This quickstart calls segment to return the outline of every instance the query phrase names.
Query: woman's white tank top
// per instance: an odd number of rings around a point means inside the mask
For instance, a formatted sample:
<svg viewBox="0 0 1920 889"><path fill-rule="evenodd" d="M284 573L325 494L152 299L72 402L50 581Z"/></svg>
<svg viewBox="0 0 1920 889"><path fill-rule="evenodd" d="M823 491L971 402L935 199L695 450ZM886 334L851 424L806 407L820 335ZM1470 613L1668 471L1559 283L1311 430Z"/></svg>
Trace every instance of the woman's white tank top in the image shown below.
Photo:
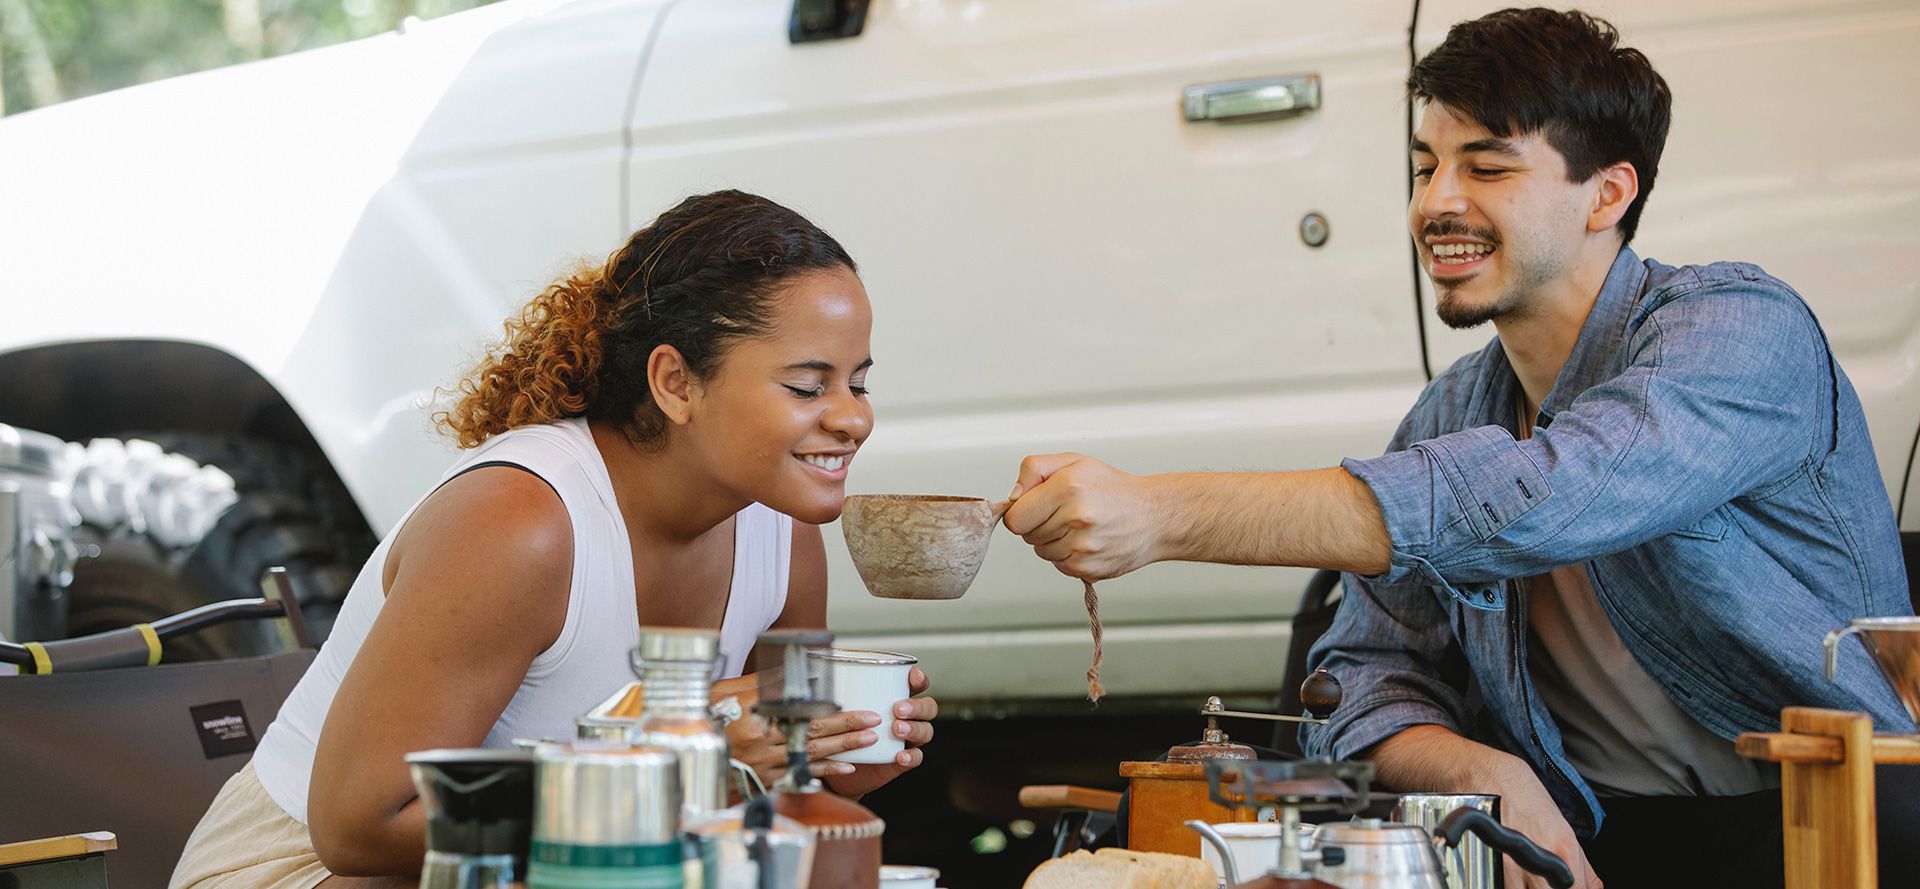
<svg viewBox="0 0 1920 889"><path fill-rule="evenodd" d="M519 428L495 436L462 457L441 479L441 484L477 464L501 462L525 468L551 485L561 498L573 527L574 558L565 623L555 643L535 658L512 699L484 739L483 747L507 747L515 738L573 738L576 719L633 679L627 653L637 644L638 624L630 540L605 465L583 418ZM394 537L419 505L417 501L374 551L350 589L327 641L264 735L252 761L263 788L293 818L305 824L311 769L321 728L340 683L384 603L383 567ZM726 676L740 676L752 645L784 609L790 572L792 519L756 503L737 514L731 591L720 633Z"/></svg>

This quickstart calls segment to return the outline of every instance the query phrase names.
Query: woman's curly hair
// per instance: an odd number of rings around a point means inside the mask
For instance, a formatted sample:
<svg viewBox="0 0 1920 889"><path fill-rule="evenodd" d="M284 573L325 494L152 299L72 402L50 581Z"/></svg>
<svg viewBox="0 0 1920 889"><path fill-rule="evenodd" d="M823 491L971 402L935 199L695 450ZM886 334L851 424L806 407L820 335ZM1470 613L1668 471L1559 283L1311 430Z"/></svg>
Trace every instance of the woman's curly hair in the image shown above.
<svg viewBox="0 0 1920 889"><path fill-rule="evenodd" d="M656 448L664 443L667 421L654 403L645 371L650 354L662 344L676 348L696 379L711 376L729 343L766 333L772 318L771 300L785 280L803 274L840 268L857 271L854 261L833 238L794 211L765 198L733 189L688 198L636 233L600 267L583 269L547 286L505 326L505 335L478 367L454 385L455 404L432 419L463 448L471 448L508 429L582 416L609 422L642 447Z"/></svg>

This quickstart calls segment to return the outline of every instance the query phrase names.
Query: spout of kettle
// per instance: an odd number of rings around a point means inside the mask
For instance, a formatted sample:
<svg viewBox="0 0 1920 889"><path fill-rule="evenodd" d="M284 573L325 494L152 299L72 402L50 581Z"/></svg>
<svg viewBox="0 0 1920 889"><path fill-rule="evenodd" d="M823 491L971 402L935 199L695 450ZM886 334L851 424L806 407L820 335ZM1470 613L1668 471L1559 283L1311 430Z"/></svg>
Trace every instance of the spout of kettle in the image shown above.
<svg viewBox="0 0 1920 889"><path fill-rule="evenodd" d="M1208 823L1199 819L1192 819L1184 822L1185 826L1193 830L1212 846L1220 858L1227 887L1241 883L1232 853L1224 837Z"/></svg>

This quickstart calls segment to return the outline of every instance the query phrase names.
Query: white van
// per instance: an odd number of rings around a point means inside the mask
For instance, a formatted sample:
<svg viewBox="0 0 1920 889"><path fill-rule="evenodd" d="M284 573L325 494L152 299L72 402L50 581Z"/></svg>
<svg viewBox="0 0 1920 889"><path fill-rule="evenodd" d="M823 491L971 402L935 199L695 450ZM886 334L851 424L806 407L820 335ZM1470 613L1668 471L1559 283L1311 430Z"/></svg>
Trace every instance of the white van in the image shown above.
<svg viewBox="0 0 1920 889"><path fill-rule="evenodd" d="M735 186L790 204L837 236L860 262L875 307L875 430L850 489L1004 496L1022 455L1072 448L1134 471L1316 467L1379 451L1425 381L1491 332L1450 332L1437 323L1405 229L1408 67L1455 22L1503 5L1483 2L1204 0L505 0L364 41L123 90L0 120L0 421L69 438L145 436L234 473L245 497L200 546L170 550L123 535L76 580L76 607L104 623L147 606L113 599L172 576L184 597L218 579L246 591L265 563L300 565L310 596L338 598L368 547L451 461L450 446L430 433L422 403L469 364L510 311L577 258L601 258L652 215L690 193ZM1750 259L1792 284L1813 304L1860 393L1905 532L1920 532L1913 458L1920 412L1920 6L1861 0L1606 0L1589 5L1652 58L1676 94L1671 142L1635 248L1666 263ZM832 624L855 644L918 653L947 702L1075 702L1091 651L1079 588L1003 532L969 595L946 603L884 601L866 596L831 527ZM1161 564L1101 586L1108 688L1119 697L1273 693L1305 572Z"/></svg>

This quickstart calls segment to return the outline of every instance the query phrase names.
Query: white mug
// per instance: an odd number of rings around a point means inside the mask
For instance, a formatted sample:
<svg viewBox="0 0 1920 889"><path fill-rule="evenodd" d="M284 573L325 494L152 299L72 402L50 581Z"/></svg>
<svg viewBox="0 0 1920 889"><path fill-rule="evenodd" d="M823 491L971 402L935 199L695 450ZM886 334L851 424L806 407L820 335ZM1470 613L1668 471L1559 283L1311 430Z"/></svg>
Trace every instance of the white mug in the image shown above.
<svg viewBox="0 0 1920 889"><path fill-rule="evenodd" d="M895 704L910 697L908 675L918 661L913 656L892 652L834 648L809 653L829 661L834 698L841 711L871 711L880 715L881 723L873 729L879 739L872 745L829 756L832 761L866 764L893 763L897 754L905 749L905 742L893 732L893 723L899 719L892 710Z"/></svg>
<svg viewBox="0 0 1920 889"><path fill-rule="evenodd" d="M1276 822L1246 822L1242 823L1222 823L1208 825L1224 839L1232 856L1236 875L1241 882L1251 882L1278 866L1279 851L1278 842L1282 825ZM1200 856L1212 869L1224 885L1227 873L1212 843L1203 841L1200 845Z"/></svg>

